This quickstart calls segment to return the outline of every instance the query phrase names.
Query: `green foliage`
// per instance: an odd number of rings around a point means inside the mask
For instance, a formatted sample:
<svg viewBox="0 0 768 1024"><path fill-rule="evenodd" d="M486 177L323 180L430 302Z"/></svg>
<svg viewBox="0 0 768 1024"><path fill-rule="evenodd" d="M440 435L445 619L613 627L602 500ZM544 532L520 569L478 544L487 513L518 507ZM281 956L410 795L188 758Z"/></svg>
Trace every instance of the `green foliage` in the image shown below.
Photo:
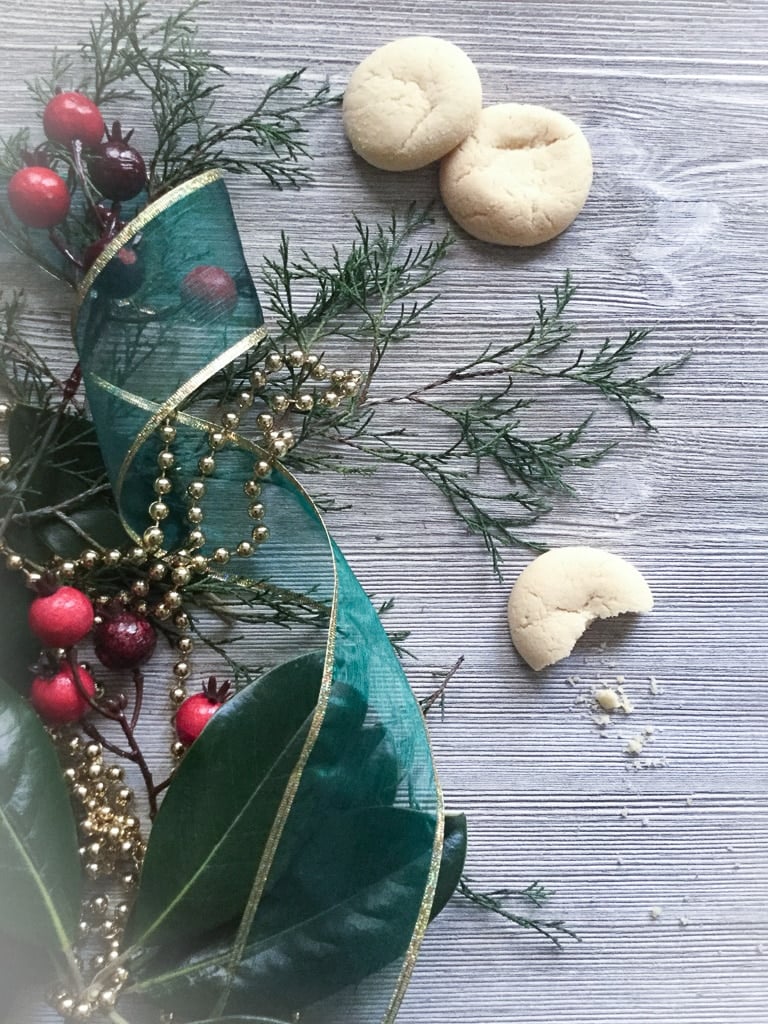
<svg viewBox="0 0 768 1024"><path fill-rule="evenodd" d="M60 83L70 81L100 105L109 106L133 97L138 87L149 100L157 142L149 161L150 197L154 197L206 170L217 169L236 174L262 174L273 187L298 186L311 179L304 116L337 101L326 84L305 90L302 69L281 76L268 85L251 111L230 122L220 118L215 104L228 74L198 42L195 15L202 0L193 0L162 20L155 18L148 0L118 0L106 5L99 17L91 23L87 40L79 50L84 72L79 78L73 57L54 52L49 72L28 85L35 98L44 106ZM11 163L20 140L9 139L5 145Z"/></svg>
<svg viewBox="0 0 768 1024"><path fill-rule="evenodd" d="M32 591L26 587L24 579L18 572L12 572L0 564L0 607L2 611L0 618L0 648L3 658L3 672L6 682L16 690L23 693L27 693L32 677L31 668L36 662L40 653L39 643L29 629L27 619L28 608L33 596Z"/></svg>
<svg viewBox="0 0 768 1024"><path fill-rule="evenodd" d="M459 885L464 867L467 850L467 820L463 812L445 815L443 846L440 869L429 920L434 920L446 905Z"/></svg>
<svg viewBox="0 0 768 1024"><path fill-rule="evenodd" d="M322 667L322 657L308 655L282 665L236 695L220 709L181 762L153 825L142 874L142 883L127 932L127 940L141 945L181 944L242 914L247 904L261 856L291 772L302 748L316 703Z"/></svg>
<svg viewBox="0 0 768 1024"><path fill-rule="evenodd" d="M531 930L548 939L557 946L561 946L563 938L570 938L580 942L579 937L561 920L544 920L510 910L507 904L510 899L518 898L531 903L537 907L542 907L552 894L537 882L532 883L524 889L504 888L487 892L479 892L474 889L466 876L461 876L456 891L470 902L484 910L489 911L526 930Z"/></svg>
<svg viewBox="0 0 768 1024"><path fill-rule="evenodd" d="M40 353L23 338L20 325L26 306L26 300L23 292L13 292L9 298L0 293L0 392L5 397L40 408L48 404L53 390L58 385L55 376Z"/></svg>
<svg viewBox="0 0 768 1024"><path fill-rule="evenodd" d="M46 563L54 554L65 558L78 556L85 547L97 548L119 546L125 543L126 537L114 506L94 428L83 416L65 413L61 406L55 411L20 403L13 408L8 425L8 438L12 461L11 467L0 479L0 538L5 538L13 550L38 563Z"/></svg>
<svg viewBox="0 0 768 1024"><path fill-rule="evenodd" d="M340 814L325 814L317 830L296 853L293 863L264 896L259 913L236 962L232 962L230 936L212 942L204 949L187 954L149 972L140 969L141 979L130 989L164 1003L170 1000L183 1012L215 1006L214 1012L248 1012L254 1009L255 992L260 1012L290 1017L294 1011L340 991L387 965L404 952L411 937L412 921L402 911L403 894L419 886L432 856L431 825L426 815L395 807L371 807Z"/></svg>
<svg viewBox="0 0 768 1024"><path fill-rule="evenodd" d="M298 423L298 444L287 459L297 470L351 472L350 459L363 457L366 471L384 462L415 470L443 494L452 510L470 533L480 536L500 576L504 547L523 545L540 548L526 538L525 531L549 511L554 494L572 491L571 472L595 466L615 445L586 448L584 441L591 415L565 429L537 437L526 425L527 415L537 400L536 392L519 396L520 383L527 377L593 389L599 397L622 405L633 423L651 426L645 403L662 399L657 383L681 367L687 356L634 374L628 370L649 332L632 330L619 344L606 340L596 352L570 351L577 329L565 316L576 291L568 273L549 301L539 296L534 322L522 336L499 345L489 345L466 363L418 388L387 396L374 396L375 376L391 345L406 338L437 296L422 296L441 271L451 240L449 236L415 246L413 236L431 222L429 212L411 207L402 218L371 230L355 220L357 236L345 255L334 247L328 264L321 264L302 250L295 258L284 236L277 260L266 260L264 279L267 298L277 325L275 347L323 354L327 345L343 343L347 352L363 346L362 364L368 367L360 393L334 410L319 404ZM419 411L419 434L431 435L428 447L409 443L407 427L392 424L391 413L406 414L409 408ZM301 373L273 383L296 397L308 383ZM460 398L458 388L473 382L480 392L468 401ZM443 445L434 445L430 423L436 436L451 435ZM339 449L347 451L349 459L338 459Z"/></svg>
<svg viewBox="0 0 768 1024"><path fill-rule="evenodd" d="M52 744L36 714L22 698L4 683L0 681L0 746L2 765L0 776L0 931L41 948L55 957L77 978L77 970L71 953L71 942L76 934L79 915L81 882L77 834L67 791Z"/></svg>

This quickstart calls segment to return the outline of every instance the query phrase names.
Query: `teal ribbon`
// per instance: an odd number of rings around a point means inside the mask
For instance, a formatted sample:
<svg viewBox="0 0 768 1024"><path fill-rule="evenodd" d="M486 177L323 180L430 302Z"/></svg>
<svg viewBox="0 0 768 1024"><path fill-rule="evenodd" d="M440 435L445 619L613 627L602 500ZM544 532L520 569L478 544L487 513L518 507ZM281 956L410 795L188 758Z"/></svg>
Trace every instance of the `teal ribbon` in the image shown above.
<svg viewBox="0 0 768 1024"><path fill-rule="evenodd" d="M334 956L319 959L326 985L309 978L295 979L311 1004L301 1004L302 1022L356 1020L361 999L368 1019L393 1021L408 982L429 916L440 861L443 808L422 715L375 611L325 527L311 499L292 476L276 465L261 485L270 539L252 554L216 568L217 573L242 587L268 584L331 604L332 612L323 661L323 683L309 738L294 774L286 782L283 802L260 868L263 898L252 911L254 933L268 914L277 915L270 891L294 891L301 883L295 855L311 817L340 814L339 765L349 786L368 786L370 815L333 834L338 865L371 855L370 836L400 857L404 843L414 848L407 872L401 873L396 886L380 883L382 927L360 930L352 914ZM166 553L183 548L188 531L186 487L199 476L198 461L208 453L208 431L216 426L205 403L205 381L248 351L266 351L258 330L264 322L258 296L246 264L226 188L214 173L185 184L148 207L109 245L83 283L74 329L90 409L126 531L138 542L151 522L148 514L162 443L156 428L168 417L175 417L173 491L164 499L171 512L161 525ZM253 462L266 455L239 432L215 453L216 469L205 481L203 554L249 539L252 526L243 483L253 477ZM200 264L223 268L238 284L236 309L221 316L205 302L184 301L179 287L184 277ZM269 1012L281 1008L278 995L270 1001L265 979L250 996L246 971L231 988L216 1012ZM373 757L364 743L355 746L362 729L374 730L387 757ZM125 246L135 255L134 280L120 280L125 268L116 254ZM373 812L388 827L371 831L368 823ZM357 957L347 956L348 944L356 946Z"/></svg>

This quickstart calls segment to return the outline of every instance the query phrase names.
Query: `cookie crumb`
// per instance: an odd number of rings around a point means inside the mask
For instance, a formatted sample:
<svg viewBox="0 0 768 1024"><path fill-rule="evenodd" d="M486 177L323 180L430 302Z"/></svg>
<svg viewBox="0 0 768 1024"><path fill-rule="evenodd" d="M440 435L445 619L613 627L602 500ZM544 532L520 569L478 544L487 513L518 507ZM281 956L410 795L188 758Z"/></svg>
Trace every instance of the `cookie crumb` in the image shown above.
<svg viewBox="0 0 768 1024"><path fill-rule="evenodd" d="M645 736L641 733L629 740L625 747L625 753L630 756L638 756L643 750L645 743Z"/></svg>
<svg viewBox="0 0 768 1024"><path fill-rule="evenodd" d="M622 706L621 695L612 689L607 687L596 691L594 695L597 702L603 710L608 712L617 710Z"/></svg>

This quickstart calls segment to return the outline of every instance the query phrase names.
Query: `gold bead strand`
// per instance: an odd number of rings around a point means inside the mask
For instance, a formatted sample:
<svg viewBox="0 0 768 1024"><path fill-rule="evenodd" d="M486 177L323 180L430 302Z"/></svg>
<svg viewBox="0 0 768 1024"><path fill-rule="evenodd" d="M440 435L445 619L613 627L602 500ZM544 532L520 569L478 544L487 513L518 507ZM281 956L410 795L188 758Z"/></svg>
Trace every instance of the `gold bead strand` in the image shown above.
<svg viewBox="0 0 768 1024"><path fill-rule="evenodd" d="M142 544L146 552L157 553L162 546L165 537L161 525L169 513L169 508L164 499L172 490L173 484L167 473L175 467L175 457L170 448L176 438L176 430L171 417L167 417L158 430L162 445L157 457L157 464L160 474L156 477L153 486L156 497L150 504L148 511L153 524L143 533Z"/></svg>

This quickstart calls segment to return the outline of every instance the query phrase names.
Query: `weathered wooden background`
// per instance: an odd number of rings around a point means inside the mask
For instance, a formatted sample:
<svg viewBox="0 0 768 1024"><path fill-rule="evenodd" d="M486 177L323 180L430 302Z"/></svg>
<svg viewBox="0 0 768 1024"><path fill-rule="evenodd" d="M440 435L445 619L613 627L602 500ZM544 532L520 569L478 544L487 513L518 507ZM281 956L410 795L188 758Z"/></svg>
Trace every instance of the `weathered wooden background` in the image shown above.
<svg viewBox="0 0 768 1024"><path fill-rule="evenodd" d="M480 69L487 102L518 100L554 106L581 123L594 149L596 180L586 210L567 234L541 249L514 253L459 237L441 282L442 297L388 374L387 387L429 378L494 339L525 327L539 291L549 289L569 266L580 289L574 310L588 345L634 325L654 325L645 365L693 349L690 366L667 385L668 400L654 412L659 434L635 432L611 409L600 410L591 433L596 442L620 436L625 443L598 468L572 477L577 495L560 503L538 531L547 542L600 544L628 557L646 574L658 602L652 617L599 627L570 660L535 678L520 664L507 638L505 606L510 581L531 556L521 550L509 554L507 583L496 583L480 545L457 528L438 495L403 471L345 482L342 496L354 505L329 523L367 590L398 599L390 624L412 628L413 686L425 693L432 671L466 657L431 731L448 804L468 811L471 833L468 870L480 888L542 880L558 892L543 914L565 919L583 939L560 950L457 901L430 931L401 1016L403 1024L584 1024L644 1021L684 1024L742 1024L768 1021L768 373L766 241L768 234L768 6L761 0L597 0L496 2L395 0L373 7L349 0L211 0L200 16L203 40L230 71L232 106L243 107L274 74L308 64L310 78L342 90L353 65L373 48L402 34L441 35L464 47ZM231 190L251 264L275 250L281 229L318 256L351 238L351 212L373 222L406 201L436 196L435 170L396 176L369 168L350 155L337 111L328 111L312 125L316 183L298 194L271 192L255 181L233 181ZM100 8L99 0L59 5L47 0L0 3L0 127L6 131L32 122L24 79L44 66L53 43L70 48ZM36 335L62 354L68 342L64 295L3 253L2 285L27 284ZM579 698L591 684L622 674L637 710L601 734ZM577 413L552 390L533 418L536 428L549 429ZM622 752L629 736L654 725L654 740L634 762Z"/></svg>

